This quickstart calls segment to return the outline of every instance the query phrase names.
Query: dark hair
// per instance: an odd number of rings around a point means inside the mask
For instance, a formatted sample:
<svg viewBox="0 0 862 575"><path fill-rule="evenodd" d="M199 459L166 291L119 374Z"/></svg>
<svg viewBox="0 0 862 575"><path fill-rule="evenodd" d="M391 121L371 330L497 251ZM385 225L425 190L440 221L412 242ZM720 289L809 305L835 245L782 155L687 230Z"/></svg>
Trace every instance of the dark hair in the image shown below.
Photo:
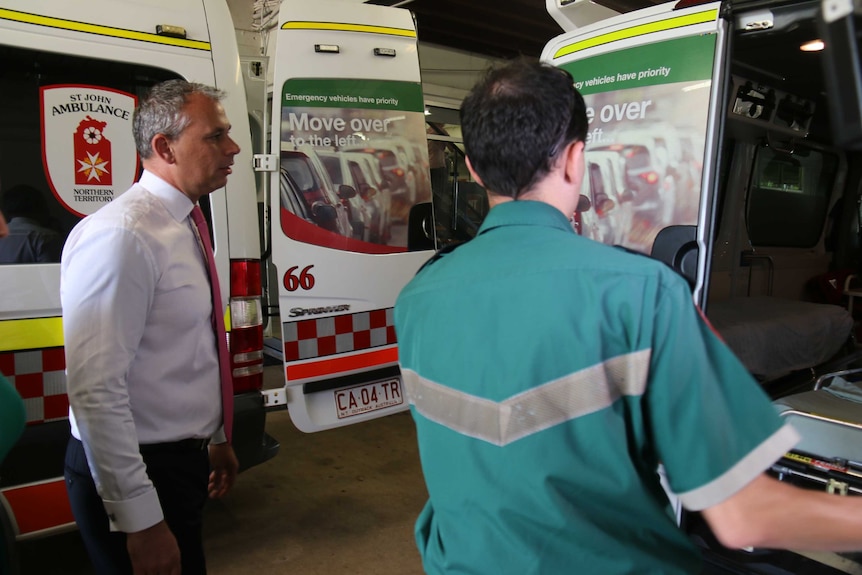
<svg viewBox="0 0 862 575"><path fill-rule="evenodd" d="M184 112L184 108L190 96L197 93L205 96L216 102L220 102L226 95L222 91L207 85L177 79L167 81L154 85L133 112L132 125L136 148L141 158L146 159L152 155L151 140L158 134L163 134L169 139L176 139L188 125L190 119Z"/></svg>
<svg viewBox="0 0 862 575"><path fill-rule="evenodd" d="M6 218L11 219L15 217L26 217L41 221L48 215L49 208L44 196L37 188L26 184L20 184L10 188L3 193L2 200L2 210Z"/></svg>
<svg viewBox="0 0 862 575"><path fill-rule="evenodd" d="M564 70L524 58L519 58L500 68L490 70L464 100L460 111L462 132L466 155L487 189L495 193L515 198L532 187L549 172L557 154L571 141L582 141L586 138L587 124L585 104L582 96L574 87L571 76Z"/></svg>

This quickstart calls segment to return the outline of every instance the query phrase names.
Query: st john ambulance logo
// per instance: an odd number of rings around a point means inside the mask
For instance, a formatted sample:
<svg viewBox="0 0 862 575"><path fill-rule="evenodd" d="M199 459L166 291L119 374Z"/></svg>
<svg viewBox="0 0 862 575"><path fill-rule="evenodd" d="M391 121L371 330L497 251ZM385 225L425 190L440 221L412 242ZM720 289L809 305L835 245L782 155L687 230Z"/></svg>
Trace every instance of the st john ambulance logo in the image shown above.
<svg viewBox="0 0 862 575"><path fill-rule="evenodd" d="M71 212L80 216L89 215L127 190L135 181L139 168L139 161L135 148L132 132L131 119L137 100L134 95L104 87L88 85L53 85L41 88L42 151L44 168L51 189L62 205Z"/></svg>
<svg viewBox="0 0 862 575"><path fill-rule="evenodd" d="M108 122L101 122L92 118L88 115L79 124L73 138L74 142L75 174L75 184L79 185L98 184L111 186L112 182L110 170L111 156L111 143L104 135L104 130Z"/></svg>

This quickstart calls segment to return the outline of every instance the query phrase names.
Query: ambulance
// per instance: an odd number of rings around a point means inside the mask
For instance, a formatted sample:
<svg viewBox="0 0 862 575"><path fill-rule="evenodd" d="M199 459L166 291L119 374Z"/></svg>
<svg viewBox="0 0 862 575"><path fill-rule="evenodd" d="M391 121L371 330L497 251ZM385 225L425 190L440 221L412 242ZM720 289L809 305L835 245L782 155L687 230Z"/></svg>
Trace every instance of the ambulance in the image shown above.
<svg viewBox="0 0 862 575"><path fill-rule="evenodd" d="M220 280L231 292L226 314L235 386L234 444L243 470L275 456L279 443L265 432L266 411L287 407L296 426L306 432L356 423L407 409L398 370L392 310L396 295L434 248L434 228L422 92L414 20L407 10L337 1L284 1L254 54L241 56L229 7L224 0L0 0L0 192L27 190L26 201L41 208L27 215L62 241L77 222L128 190L141 171L129 124L136 103L156 82L179 77L225 90L224 108L233 125L231 135L242 149L226 187L213 192L202 205L210 224ZM0 540L10 561L0 571L15 573L15 544L75 528L63 481L63 455L69 434L58 261L2 261L0 274L0 369L25 399L28 426L0 469ZM362 170L336 187L319 158L325 154ZM263 388L265 340L282 363L283 381ZM408 221L418 222L428 233L408 251ZM360 226L372 225L371 214L377 233L356 233Z"/></svg>
<svg viewBox="0 0 862 575"><path fill-rule="evenodd" d="M387 232L365 235L341 234L300 219L284 204L270 203L272 264L277 271L269 285L278 285L281 337L278 343L285 367L286 401L292 420L302 431L315 431L362 421L407 408L399 377L392 308L398 292L428 256L428 252L407 250L407 225L412 207L431 202L423 94L419 73L414 24L409 11L359 5L367 15L359 24L322 26L321 22L335 22L344 17L342 4L284 2L279 16L272 67L272 155L265 157L268 165L290 166L303 194L313 199L321 188L354 196L348 202L365 202ZM378 183L369 195L367 183L358 190L342 182L337 190L323 161L343 160L346 168L357 155L369 159ZM296 169L297 154L303 154L303 169Z"/></svg>
<svg viewBox="0 0 862 575"><path fill-rule="evenodd" d="M776 477L806 487L847 495L862 494L859 478L862 467L862 355L858 341L858 319L862 257L862 79L859 4L846 0L676 1L621 14L585 0L547 0L547 10L566 32L546 43L541 60L568 71L585 99L589 124L585 153L588 170L583 192L594 196L581 217L583 233L599 241L618 244L664 261L689 281L694 299L714 327L804 439L770 471ZM862 554L724 549L697 515L680 513L680 523L703 550L708 573L862 573ZM607 198L596 213L598 190Z"/></svg>

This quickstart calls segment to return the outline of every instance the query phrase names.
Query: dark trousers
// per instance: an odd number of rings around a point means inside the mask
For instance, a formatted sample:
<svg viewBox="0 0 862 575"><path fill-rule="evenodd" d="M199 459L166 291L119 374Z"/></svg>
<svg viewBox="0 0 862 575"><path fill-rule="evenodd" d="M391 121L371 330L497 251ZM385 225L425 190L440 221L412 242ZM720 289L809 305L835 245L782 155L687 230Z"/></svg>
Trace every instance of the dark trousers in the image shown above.
<svg viewBox="0 0 862 575"><path fill-rule="evenodd" d="M177 449L169 446L164 449L149 447L143 454L149 477L156 489L167 524L176 538L181 553L182 575L206 575L206 568L202 540L202 515L207 496L209 465L207 449ZM67 447L65 462L65 479L72 510L90 558L98 575L131 575L132 571L130 559L127 550L125 533L110 531L107 515L90 473L82 443L72 436Z"/></svg>

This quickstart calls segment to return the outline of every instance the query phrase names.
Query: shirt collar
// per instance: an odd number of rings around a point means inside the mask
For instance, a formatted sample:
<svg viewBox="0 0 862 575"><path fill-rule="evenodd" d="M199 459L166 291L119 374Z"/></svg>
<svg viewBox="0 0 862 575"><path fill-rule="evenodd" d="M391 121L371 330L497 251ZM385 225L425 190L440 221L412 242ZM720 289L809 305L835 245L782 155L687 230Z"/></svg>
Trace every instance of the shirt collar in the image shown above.
<svg viewBox="0 0 862 575"><path fill-rule="evenodd" d="M557 228L571 233L575 233L571 223L558 209L544 202L527 200L518 200L499 204L490 210L480 228L478 234L480 235L494 228L508 226L543 226Z"/></svg>
<svg viewBox="0 0 862 575"><path fill-rule="evenodd" d="M180 222L187 218L193 209L194 205L188 197L179 190L158 176L151 172L144 170L138 183L151 193L160 199L160 200L175 220Z"/></svg>

